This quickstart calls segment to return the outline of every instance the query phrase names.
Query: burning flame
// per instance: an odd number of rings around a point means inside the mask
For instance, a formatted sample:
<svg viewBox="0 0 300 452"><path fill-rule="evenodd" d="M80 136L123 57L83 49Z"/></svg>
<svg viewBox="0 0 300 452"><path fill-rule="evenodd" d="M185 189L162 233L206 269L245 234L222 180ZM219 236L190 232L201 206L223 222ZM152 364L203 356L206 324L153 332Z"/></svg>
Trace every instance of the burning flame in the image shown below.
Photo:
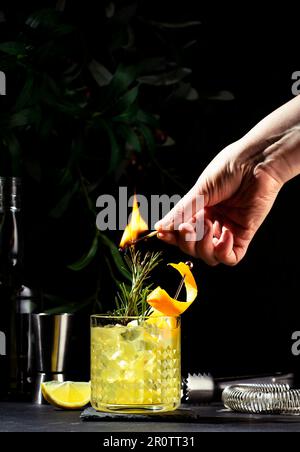
<svg viewBox="0 0 300 452"><path fill-rule="evenodd" d="M140 234L148 230L148 226L140 214L136 195L134 195L134 199L131 217L129 223L126 227L123 234L120 244L120 248L124 249L137 239Z"/></svg>

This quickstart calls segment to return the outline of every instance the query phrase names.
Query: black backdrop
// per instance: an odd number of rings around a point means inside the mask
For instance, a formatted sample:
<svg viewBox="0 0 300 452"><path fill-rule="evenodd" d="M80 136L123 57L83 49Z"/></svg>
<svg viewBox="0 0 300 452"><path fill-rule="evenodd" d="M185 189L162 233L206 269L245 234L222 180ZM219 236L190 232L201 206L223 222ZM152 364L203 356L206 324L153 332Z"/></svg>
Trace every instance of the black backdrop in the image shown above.
<svg viewBox="0 0 300 452"><path fill-rule="evenodd" d="M241 264L234 268L219 267L211 268L200 262L195 265L199 284L199 299L183 317L183 371L207 371L217 376L250 373L300 369L300 359L291 355L291 334L300 328L300 306L298 293L300 283L298 225L300 204L298 200L300 181L296 178L283 189L273 210L252 244L246 257ZM183 111L176 111L167 121L170 132L176 128L178 137L178 153L172 156L172 164L183 177L187 185L192 185L211 158L226 145L240 137L269 112L291 98L292 73L300 69L299 38L297 22L297 10L272 3L272 7L243 3L230 8L226 1L221 6L215 3L208 7L191 0L186 0L177 6L167 1L151 1L147 7L159 12L161 19L173 19L193 16L203 21L199 34L199 53L193 62L193 84L200 89L204 86L212 91L223 89L232 91L235 101L224 103L217 108L195 108L189 116ZM165 247L169 261L182 257L177 250ZM51 249L51 233L47 237L47 248Z"/></svg>
<svg viewBox="0 0 300 452"><path fill-rule="evenodd" d="M300 368L299 359L291 354L291 333L299 329L299 256L300 246L297 235L300 204L298 200L300 184L299 177L284 187L273 210L255 238L245 259L235 268L218 267L210 268L198 262L199 288L199 301L183 318L183 355L184 369L191 371L209 371L216 375L228 375L292 370L297 373ZM199 87L204 84L212 89L229 89L235 94L235 101L224 105L216 111L195 112L191 136L183 137L183 146L190 157L183 166L187 177L194 181L211 158L226 145L240 137L268 113L291 98L292 73L300 69L299 40L296 10L290 5L268 5L240 4L231 8L226 1L220 5L213 3L210 7L194 6L193 2L185 2L184 11L194 7L203 23L199 58L194 63L194 83ZM198 129L205 130L204 135L199 139ZM182 164L182 157L177 161Z"/></svg>

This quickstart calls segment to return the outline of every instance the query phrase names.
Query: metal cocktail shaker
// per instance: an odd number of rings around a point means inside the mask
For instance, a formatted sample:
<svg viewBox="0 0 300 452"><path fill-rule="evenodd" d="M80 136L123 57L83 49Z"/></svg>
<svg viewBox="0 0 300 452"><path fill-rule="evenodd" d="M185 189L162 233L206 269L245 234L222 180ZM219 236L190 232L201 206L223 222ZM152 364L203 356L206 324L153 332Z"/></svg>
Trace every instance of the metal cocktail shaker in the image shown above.
<svg viewBox="0 0 300 452"><path fill-rule="evenodd" d="M36 373L35 378L33 398L33 402L39 404L43 404L43 397L41 391L41 384L46 381L65 381L68 368L68 360L70 352L70 342L73 323L73 314L67 314L51 315L42 313L32 315L32 319L35 348L35 358L36 356L35 367Z"/></svg>

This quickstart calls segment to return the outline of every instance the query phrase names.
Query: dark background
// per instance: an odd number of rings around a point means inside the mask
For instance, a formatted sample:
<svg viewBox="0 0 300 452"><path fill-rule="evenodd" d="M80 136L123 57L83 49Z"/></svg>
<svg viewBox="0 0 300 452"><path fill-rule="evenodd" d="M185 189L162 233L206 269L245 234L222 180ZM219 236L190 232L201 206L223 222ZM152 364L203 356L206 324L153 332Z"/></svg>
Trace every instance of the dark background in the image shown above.
<svg viewBox="0 0 300 452"><path fill-rule="evenodd" d="M299 243L295 237L297 232L299 180L296 179L283 189L275 206L253 242L245 259L235 268L220 267L213 270L201 264L200 302L184 317L184 325L193 322L194 326L186 346L190 351L191 368L197 369L196 353L203 368L211 370L213 374L234 374L242 372L268 372L274 370L293 369L297 372L299 359L293 358L290 349L292 332L298 329L299 306L297 299L299 272ZM207 139L205 148L198 146L196 135L191 140L199 163L192 166L201 170L214 153L243 134L267 113L291 98L291 75L299 65L299 43L296 23L291 9L273 5L265 10L256 6L229 9L224 5L211 11L206 10L201 17L205 27L204 52L198 60L196 72L198 77L213 86L221 86L234 92L236 100L205 119ZM194 122L199 124L202 119L198 118Z"/></svg>
<svg viewBox="0 0 300 452"><path fill-rule="evenodd" d="M135 187L139 193L153 194L165 192L182 194L191 186L214 155L227 145L240 137L268 113L291 98L292 73L300 69L299 36L296 21L297 11L288 5L262 9L261 5L256 6L252 3L231 7L225 1L221 6L214 3L211 7L189 0L176 4L166 1L143 2L142 8L151 16L162 21L199 20L203 23L197 32L197 43L189 60L192 70L191 80L194 87L209 96L222 90L231 91L235 100L224 102L208 101L187 105L180 103L170 110L161 111L161 128L176 140L176 147L162 152L160 162L167 168L172 167L181 180L181 187L174 186L166 181L160 185L155 173L149 173L146 166L129 181L124 179L118 182L129 186L129 191ZM235 268L218 267L212 269L198 261L195 267L199 290L199 299L183 317L183 371L206 371L218 376L291 370L297 372L300 358L293 357L291 351L291 334L300 329L299 284L299 257L300 246L298 238L299 180L295 179L284 187L273 210L255 238L245 259ZM64 298L72 298L71 284L74 291L74 301L84 286L89 284L94 275L89 269L85 270L78 287L62 268L59 256L64 248L76 248L86 235L81 223L83 214L78 209L71 227L65 218L62 224L51 225L43 220L44 198L32 194L36 187L30 180L27 185L30 195L26 199L28 266L31 279L46 292L53 292ZM80 22L85 33L97 20L97 2L85 2L72 13L73 20ZM178 250L152 242L150 247L164 249L167 262L184 258ZM118 184L110 180L106 186L107 192L115 192ZM14 8L26 8L17 2L10 2L9 8L11 15ZM38 2L31 2L29 10L42 5ZM172 273L166 272L166 277L172 281ZM118 241L120 236L114 235L113 240Z"/></svg>

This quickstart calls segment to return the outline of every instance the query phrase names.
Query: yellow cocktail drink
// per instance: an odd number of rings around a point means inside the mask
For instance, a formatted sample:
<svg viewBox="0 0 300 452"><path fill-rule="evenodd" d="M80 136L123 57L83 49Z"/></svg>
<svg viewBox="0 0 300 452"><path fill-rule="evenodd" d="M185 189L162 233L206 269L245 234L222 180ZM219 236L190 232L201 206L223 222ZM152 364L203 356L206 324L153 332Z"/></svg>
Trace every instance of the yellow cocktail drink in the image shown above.
<svg viewBox="0 0 300 452"><path fill-rule="evenodd" d="M179 406L181 397L180 324L180 319L175 317L166 317L126 318L103 316L92 316L91 339L91 403L96 410L105 411L138 413L156 411L173 411Z"/></svg>

